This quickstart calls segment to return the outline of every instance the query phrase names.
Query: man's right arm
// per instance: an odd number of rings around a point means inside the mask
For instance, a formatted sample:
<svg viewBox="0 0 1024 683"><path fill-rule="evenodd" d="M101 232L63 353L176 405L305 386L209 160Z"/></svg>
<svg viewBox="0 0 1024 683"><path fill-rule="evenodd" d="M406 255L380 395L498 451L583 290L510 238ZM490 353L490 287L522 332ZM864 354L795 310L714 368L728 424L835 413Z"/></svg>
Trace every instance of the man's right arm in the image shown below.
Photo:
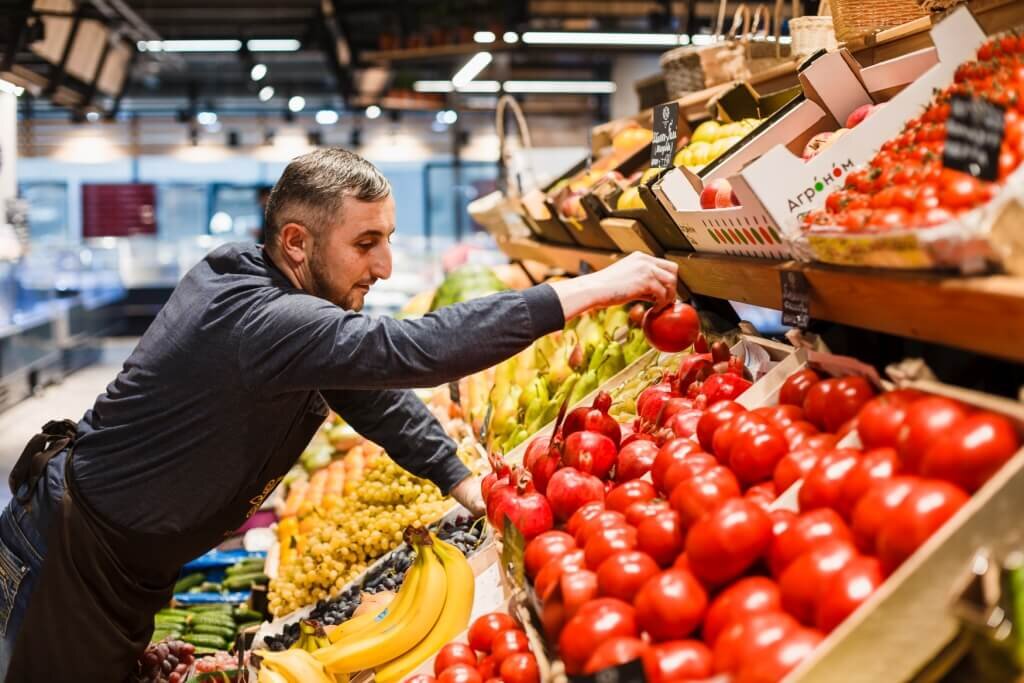
<svg viewBox="0 0 1024 683"><path fill-rule="evenodd" d="M592 308L640 298L665 303L675 296L676 271L675 264L635 253L608 268L594 274L520 291L504 292L447 307L416 320L375 318L343 310L326 301L300 294L288 295L254 310L246 318L240 331L239 358L248 387L260 386L276 392L316 389L383 389L437 386L488 368L521 351L538 338L563 327L565 318Z"/></svg>

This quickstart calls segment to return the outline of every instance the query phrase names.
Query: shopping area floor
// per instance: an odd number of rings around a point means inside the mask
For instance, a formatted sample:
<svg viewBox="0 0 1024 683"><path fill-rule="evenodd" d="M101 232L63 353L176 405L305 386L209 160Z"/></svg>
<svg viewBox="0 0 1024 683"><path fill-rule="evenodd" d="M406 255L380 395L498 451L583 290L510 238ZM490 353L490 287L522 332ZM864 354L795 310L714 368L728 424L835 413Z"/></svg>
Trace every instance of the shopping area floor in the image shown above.
<svg viewBox="0 0 1024 683"><path fill-rule="evenodd" d="M26 443L48 420L66 418L77 421L114 378L137 342L136 338L113 338L104 341L101 362L71 374L60 383L46 387L30 398L0 413L0 505L5 505L11 496L7 483L9 474Z"/></svg>

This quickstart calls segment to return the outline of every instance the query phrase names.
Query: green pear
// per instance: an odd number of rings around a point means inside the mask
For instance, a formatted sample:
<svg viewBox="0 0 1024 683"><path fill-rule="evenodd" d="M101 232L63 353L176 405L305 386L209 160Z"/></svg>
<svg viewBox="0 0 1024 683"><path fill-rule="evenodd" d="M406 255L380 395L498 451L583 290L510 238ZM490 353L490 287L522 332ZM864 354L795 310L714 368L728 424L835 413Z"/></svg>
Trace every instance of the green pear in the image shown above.
<svg viewBox="0 0 1024 683"><path fill-rule="evenodd" d="M580 379L573 388L570 398L570 406L575 405L599 386L598 376L596 370L589 370L582 375Z"/></svg>
<svg viewBox="0 0 1024 683"><path fill-rule="evenodd" d="M624 359L626 364L631 364L649 350L649 346L641 328L635 328L630 331L626 342L623 346Z"/></svg>
<svg viewBox="0 0 1024 683"><path fill-rule="evenodd" d="M614 337L622 328L629 329L629 315L626 309L620 305L608 310L605 318L604 325L605 334L609 337Z"/></svg>
<svg viewBox="0 0 1024 683"><path fill-rule="evenodd" d="M514 384L526 388L537 375L536 353L529 347L515 356L516 365L514 375Z"/></svg>
<svg viewBox="0 0 1024 683"><path fill-rule="evenodd" d="M553 355L547 358L549 363L545 374L551 387L559 387L572 374L573 370L570 366L568 349L562 348L554 349Z"/></svg>
<svg viewBox="0 0 1024 683"><path fill-rule="evenodd" d="M611 342L608 347L605 358L598 370L598 379L600 384L603 384L627 366L626 365L623 346L616 342Z"/></svg>
<svg viewBox="0 0 1024 683"><path fill-rule="evenodd" d="M537 415L543 412L550 400L547 383L544 379L537 377L530 385L526 391L524 391L520 400L520 405L524 407L524 422L528 423L537 417Z"/></svg>
<svg viewBox="0 0 1024 683"><path fill-rule="evenodd" d="M597 346L604 338L604 329L594 318L590 318L581 322L577 329L580 344L584 347L584 352L591 350Z"/></svg>
<svg viewBox="0 0 1024 683"><path fill-rule="evenodd" d="M604 361L609 347L609 342L604 338L594 349L587 365L587 372L596 371L600 368Z"/></svg>

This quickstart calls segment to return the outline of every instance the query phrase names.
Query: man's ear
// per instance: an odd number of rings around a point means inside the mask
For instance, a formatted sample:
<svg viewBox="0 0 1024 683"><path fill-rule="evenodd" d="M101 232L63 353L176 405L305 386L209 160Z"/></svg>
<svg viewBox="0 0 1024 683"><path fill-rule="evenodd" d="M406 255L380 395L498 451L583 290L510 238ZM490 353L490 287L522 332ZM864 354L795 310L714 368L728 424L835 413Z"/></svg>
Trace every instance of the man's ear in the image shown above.
<svg viewBox="0 0 1024 683"><path fill-rule="evenodd" d="M291 263L295 265L302 265L307 259L306 255L312 247L312 235L306 227L297 223L291 222L282 226L278 234L279 250L284 257Z"/></svg>

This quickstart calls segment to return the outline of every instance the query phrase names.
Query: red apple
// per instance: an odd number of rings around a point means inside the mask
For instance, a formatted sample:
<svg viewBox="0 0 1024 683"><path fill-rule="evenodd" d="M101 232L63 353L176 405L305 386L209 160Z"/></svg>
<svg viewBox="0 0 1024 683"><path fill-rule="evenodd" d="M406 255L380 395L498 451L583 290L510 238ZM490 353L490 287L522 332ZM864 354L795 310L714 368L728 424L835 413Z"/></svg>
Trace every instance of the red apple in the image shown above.
<svg viewBox="0 0 1024 683"><path fill-rule="evenodd" d="M715 205L716 208L727 208L740 205L730 184L727 180L722 179L716 196Z"/></svg>
<svg viewBox="0 0 1024 683"><path fill-rule="evenodd" d="M723 178L718 178L708 183L704 188L700 196L700 204L702 209L723 208L717 201L723 188L727 196L731 193L731 187L727 180Z"/></svg>
<svg viewBox="0 0 1024 683"><path fill-rule="evenodd" d="M864 104L853 111L847 118L845 126L848 128L853 128L856 126L871 114L875 109L880 107L882 105Z"/></svg>

